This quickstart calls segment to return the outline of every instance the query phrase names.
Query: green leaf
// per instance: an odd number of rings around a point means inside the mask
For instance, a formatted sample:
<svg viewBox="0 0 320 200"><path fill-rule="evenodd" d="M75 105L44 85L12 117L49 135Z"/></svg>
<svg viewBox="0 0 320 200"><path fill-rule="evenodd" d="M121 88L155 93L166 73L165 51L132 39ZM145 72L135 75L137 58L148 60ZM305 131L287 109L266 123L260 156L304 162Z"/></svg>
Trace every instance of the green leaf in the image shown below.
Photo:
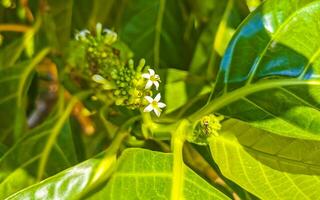
<svg viewBox="0 0 320 200"><path fill-rule="evenodd" d="M38 172L39 160L42 155L52 128L54 127L57 122L57 118L53 118L48 120L43 124L30 131L26 136L21 138L19 142L18 142L9 149L6 152L0 159L0 172L7 172L1 176L0 185L0 190L6 190L8 184L14 185L16 189L20 187L26 187L33 183ZM59 138L58 138L48 159L48 163L45 169L45 175L50 176L72 166L77 163L77 159L71 131L67 122L60 132ZM21 169L26 176L26 179L21 179L19 184L12 183L12 177L19 172L22 173Z"/></svg>
<svg viewBox="0 0 320 200"><path fill-rule="evenodd" d="M93 6L90 19L89 22L89 27L94 27L98 22L103 23L105 22L108 17L111 18L115 17L114 16L110 17L110 12L115 2L115 0L101 0L97 1L93 1ZM117 2L118 4L120 3L118 2Z"/></svg>
<svg viewBox="0 0 320 200"><path fill-rule="evenodd" d="M245 0L237 0L233 1L229 1L218 29L217 32L216 38L214 42L214 49L222 56L226 50L227 46L235 32L235 29L241 24L243 20L249 13Z"/></svg>
<svg viewBox="0 0 320 200"><path fill-rule="evenodd" d="M320 142L316 141L305 140L289 138L273 134L253 127L246 123L232 119L223 123L223 127L221 133L218 137L212 137L209 143L213 158L219 166L222 174L250 192L262 199L279 199L283 200L304 199L318 199L320 194L320 159L320 153L319 148Z"/></svg>
<svg viewBox="0 0 320 200"><path fill-rule="evenodd" d="M61 50L65 47L70 38L71 34L72 11L73 5L73 0L48 0L47 3L50 8L50 12L46 12L43 16L43 22L44 20L42 27L43 28L46 35L48 41L50 45Z"/></svg>
<svg viewBox="0 0 320 200"><path fill-rule="evenodd" d="M172 170L172 154L156 152L142 149L126 149L119 159L117 169L110 179L106 184L96 188L86 199L164 199L170 199ZM31 197L36 197L35 199L50 198L69 199L77 195L88 186L90 179L93 177L100 162L100 158L94 158L86 161L76 166L47 179L40 183L30 187L15 194L7 199L27 199ZM202 179L188 168L185 175L184 190L185 199L230 199ZM45 195L37 197L36 194L41 194Z"/></svg>
<svg viewBox="0 0 320 200"><path fill-rule="evenodd" d="M15 170L6 176L5 180L1 180L0 187L0 198L3 199L4 199L10 195L26 187L35 183L35 179L25 170L21 168L19 168ZM3 178L2 174L1 173L1 178Z"/></svg>
<svg viewBox="0 0 320 200"><path fill-rule="evenodd" d="M57 174L37 184L33 185L18 192L7 198L8 199L29 199L31 198L35 200L44 198L48 199L69 199L74 196L81 193L83 189L84 189L88 186L89 182L93 176L96 169L98 168L100 159L90 159L71 168Z"/></svg>
<svg viewBox="0 0 320 200"><path fill-rule="evenodd" d="M209 20L207 23L198 40L193 56L190 66L190 71L197 74L201 73L205 74L209 73L208 77L212 78L214 75L214 70L217 71L215 66L217 65L217 52L215 52L214 45L220 22L222 19L227 6L227 1L220 2L216 1L210 1L214 6L213 12L210 13Z"/></svg>
<svg viewBox="0 0 320 200"><path fill-rule="evenodd" d="M264 3L252 13L241 25L230 44L222 61L214 93L215 98L206 108L203 114L207 114L211 112L219 112L225 115L247 121L257 126L281 135L292 137L315 139L319 140L320 118L319 106L320 100L319 95L320 87L319 70L320 64L319 60L320 54L320 39L318 19L320 15L320 1L313 1L269 0Z"/></svg>
<svg viewBox="0 0 320 200"><path fill-rule="evenodd" d="M160 71L161 80L164 86L163 88L160 85L160 90L163 89L163 98L166 104L165 113L170 115L168 117L175 121L183 116L188 109L189 111L190 104L192 104L192 100L196 98L200 95L209 94L211 90L211 86L205 85L205 78L200 76L189 73L188 71L171 68L168 68Z"/></svg>
<svg viewBox="0 0 320 200"><path fill-rule="evenodd" d="M37 56L31 60L17 64L14 66L0 69L0 118L2 119L0 122L0 128L2 131L2 135L3 139L11 132L15 131L16 137L22 132L25 125L26 125L25 118L26 113L25 108L25 102L26 94L30 84L33 71L34 67L41 61L48 52L48 49L43 49Z"/></svg>
<svg viewBox="0 0 320 200"><path fill-rule="evenodd" d="M186 24L186 20L184 20L182 10L183 9L178 0L152 0L148 1L142 0L129 1L129 2L125 10L121 26L120 27L120 38L134 51L136 59L146 58L147 62L156 67L169 67L182 68L188 66L189 60L192 48L189 48L188 42L184 41L184 36Z"/></svg>
<svg viewBox="0 0 320 200"><path fill-rule="evenodd" d="M12 42L6 46L1 49L0 54L0 68L2 68L11 67L17 60L20 56L22 52L24 45L22 41L22 39L16 39L16 40Z"/></svg>

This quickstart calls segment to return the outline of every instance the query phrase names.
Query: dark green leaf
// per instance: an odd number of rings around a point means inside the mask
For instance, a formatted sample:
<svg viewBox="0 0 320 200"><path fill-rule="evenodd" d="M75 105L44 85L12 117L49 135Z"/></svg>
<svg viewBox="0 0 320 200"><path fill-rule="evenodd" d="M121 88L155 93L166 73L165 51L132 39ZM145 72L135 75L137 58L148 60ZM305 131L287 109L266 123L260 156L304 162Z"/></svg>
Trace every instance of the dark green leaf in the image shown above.
<svg viewBox="0 0 320 200"><path fill-rule="evenodd" d="M137 0L135 1L129 1L124 13L123 20L120 30L120 38L134 51L136 59L146 58L147 62L156 67L168 67L183 68L187 67L190 60L190 54L192 49L188 43L184 40L184 36L186 24L186 21L183 17L182 9L183 9L178 0L151 0L147 1L143 0Z"/></svg>
<svg viewBox="0 0 320 200"><path fill-rule="evenodd" d="M218 111L225 115L252 122L254 125L279 134L294 137L314 139L319 139L320 118L319 106L320 100L319 96L320 84L319 76L320 36L319 31L320 1L309 1L271 0L265 2L248 17L237 31L226 52L221 65L214 93L216 99L207 107L206 112Z"/></svg>
<svg viewBox="0 0 320 200"><path fill-rule="evenodd" d="M44 14L43 19L44 20L43 25L44 30L46 34L47 39L50 45L52 45L57 48L61 50L65 47L67 46L67 42L70 40L71 34L72 11L73 5L73 0L48 0L47 3L48 3L49 11Z"/></svg>
<svg viewBox="0 0 320 200"><path fill-rule="evenodd" d="M57 122L57 119L51 119L31 131L24 137L7 151L0 159L0 172L7 172L1 176L0 186L0 190L4 190L11 185L15 185L15 189L23 189L20 187L26 187L33 183L38 172L39 159L42 155L51 130ZM45 170L45 175L49 176L61 171L77 163L77 158L75 154L75 149L69 125L67 123L60 132L58 140L55 144L48 160L48 166ZM17 173L21 173L26 175L26 179L21 179L21 186L17 183L15 184L12 178ZM16 192L12 188L11 193Z"/></svg>

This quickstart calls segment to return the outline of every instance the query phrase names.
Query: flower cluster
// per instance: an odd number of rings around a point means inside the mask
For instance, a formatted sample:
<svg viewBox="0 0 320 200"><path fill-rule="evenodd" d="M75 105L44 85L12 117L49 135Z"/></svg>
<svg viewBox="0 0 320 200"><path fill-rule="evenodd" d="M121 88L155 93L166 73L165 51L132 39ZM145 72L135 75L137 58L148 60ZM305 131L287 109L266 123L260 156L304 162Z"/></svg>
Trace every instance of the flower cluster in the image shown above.
<svg viewBox="0 0 320 200"><path fill-rule="evenodd" d="M194 143L201 144L206 144L207 142L207 138L211 137L212 136L217 136L219 135L218 132L221 128L221 123L220 123L224 118L222 115L218 116L217 116L213 114L209 114L211 115L205 116L196 124L196 125L193 132L188 138L189 141Z"/></svg>
<svg viewBox="0 0 320 200"><path fill-rule="evenodd" d="M221 128L220 120L221 122L224 118L222 115L218 116L213 115L215 114L210 114L212 115L205 116L201 119L200 124L201 130L204 135L209 136L211 135L218 136L218 132Z"/></svg>
<svg viewBox="0 0 320 200"><path fill-rule="evenodd" d="M102 29L102 26L99 22L96 26L95 32L91 32L86 29L79 32L74 36L76 40L82 43L85 48L87 61L89 66L89 73L95 74L99 74L105 76L108 74L110 69L121 65L119 54L118 50L112 46L117 40L117 34L109 29Z"/></svg>
<svg viewBox="0 0 320 200"><path fill-rule="evenodd" d="M124 61L120 59L120 51L112 46L117 40L117 34L107 29L102 30L101 24L97 24L95 33L91 33L89 30L83 30L76 34L75 39L84 45L85 49L89 72L91 79L96 85L96 87L101 89L111 95L115 104L121 106L125 106L131 109L140 109L144 112L153 112L159 117L163 109L166 105L160 101L161 95L158 91L161 80L159 75L149 66L145 66L145 60L142 58L136 68L133 60Z"/></svg>

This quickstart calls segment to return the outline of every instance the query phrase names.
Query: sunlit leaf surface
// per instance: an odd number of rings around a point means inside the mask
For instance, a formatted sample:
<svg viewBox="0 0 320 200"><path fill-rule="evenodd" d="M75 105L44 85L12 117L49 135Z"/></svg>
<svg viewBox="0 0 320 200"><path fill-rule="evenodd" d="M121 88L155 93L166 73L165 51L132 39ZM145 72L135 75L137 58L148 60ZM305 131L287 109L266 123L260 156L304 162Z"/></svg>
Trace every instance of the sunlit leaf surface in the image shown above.
<svg viewBox="0 0 320 200"><path fill-rule="evenodd" d="M172 176L172 155L148 150L138 149L129 149L124 151L118 162L119 162L116 171L105 185L98 187L94 190L93 194L89 194L86 198L91 199L153 199L170 199ZM88 184L98 166L100 159L96 158L87 161L54 176L46 180L23 191L17 193L8 199L27 199L32 198L36 199L47 198L52 198L65 199L73 197L81 192ZM183 190L185 199L219 199L223 200L229 198L211 186L192 171L187 169L184 180L185 186Z"/></svg>
<svg viewBox="0 0 320 200"><path fill-rule="evenodd" d="M319 95L320 87L319 76L320 36L319 31L320 1L285 1L271 0L265 2L248 17L237 31L226 52L222 61L215 88L214 95L215 99L211 106L215 110L219 110L220 113L246 121L250 122L254 125L281 135L300 138L319 139L320 118L319 106L320 100Z"/></svg>
<svg viewBox="0 0 320 200"><path fill-rule="evenodd" d="M320 174L319 146L319 142L289 138L277 135L251 127L249 124L236 120L229 120L223 124L223 129L221 135L217 137L213 137L210 142L211 151L213 156L224 176L234 181L262 199L318 199L320 194L319 188L320 184L319 178Z"/></svg>

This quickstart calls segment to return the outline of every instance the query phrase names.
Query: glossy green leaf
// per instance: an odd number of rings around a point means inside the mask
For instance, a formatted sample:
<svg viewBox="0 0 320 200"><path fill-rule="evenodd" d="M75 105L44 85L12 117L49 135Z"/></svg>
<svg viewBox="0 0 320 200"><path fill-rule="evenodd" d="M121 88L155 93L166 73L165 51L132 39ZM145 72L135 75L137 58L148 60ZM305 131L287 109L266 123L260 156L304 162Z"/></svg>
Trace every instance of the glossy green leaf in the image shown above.
<svg viewBox="0 0 320 200"><path fill-rule="evenodd" d="M99 159L91 159L84 162L64 171L57 174L37 184L31 186L14 194L7 198L8 199L42 199L46 198L47 199L69 199L74 196L81 193L83 189L85 189L88 185L95 172L99 165Z"/></svg>
<svg viewBox="0 0 320 200"><path fill-rule="evenodd" d="M251 14L241 25L230 44L222 61L214 93L215 99L208 106L206 112L218 111L222 114L250 122L254 125L279 134L294 137L314 139L319 139L320 120L319 103L320 80L319 76L320 70L319 56L320 36L319 31L320 1L311 1L269 0L264 3Z"/></svg>
<svg viewBox="0 0 320 200"><path fill-rule="evenodd" d="M4 180L1 180L0 187L0 198L3 199L4 199L10 195L35 183L35 178L30 175L27 171L21 168L18 168L12 172L6 172L9 173ZM4 177L2 173L1 176L2 179ZM1 172L4 173L3 171Z"/></svg>
<svg viewBox="0 0 320 200"><path fill-rule="evenodd" d="M17 143L9 149L6 152L0 159L0 172L7 172L1 176L0 185L0 190L4 190L11 185L15 186L15 189L23 189L20 187L27 187L36 180L39 168L39 162L48 139L51 130L58 121L55 119L51 119L31 131ZM72 166L77 163L77 158L75 153L75 149L69 125L67 123L60 132L60 135L52 150L47 162L47 168L45 168L45 176L48 177L67 168ZM21 176L20 182L16 182L12 177L19 172ZM12 189L11 194L17 191Z"/></svg>
<svg viewBox="0 0 320 200"><path fill-rule="evenodd" d="M172 170L172 155L167 153L163 153L140 149L126 149L119 159L116 171L108 182L92 191L85 199L151 199L170 199ZM94 175L99 164L100 158L96 158L87 161L54 176L40 183L30 187L15 194L7 199L27 199L32 198L36 199L47 198L69 199L79 194L82 190L86 188L90 180ZM210 185L188 168L185 175L184 190L185 199L230 199ZM42 194L44 196L37 196Z"/></svg>
<svg viewBox="0 0 320 200"><path fill-rule="evenodd" d="M287 200L314 199L319 199L320 191L320 154L319 147L320 143L316 141L305 140L289 138L273 134L253 127L246 123L232 119L223 123L223 128L219 137L212 137L209 143L213 157L220 169L223 175L235 182L250 192L262 199L276 199Z"/></svg>
<svg viewBox="0 0 320 200"><path fill-rule="evenodd" d="M221 21L218 28L216 38L214 42L214 48L218 53L221 56L223 56L231 39L235 32L235 31L249 13L245 0L236 0L234 1L228 1L228 3L224 13Z"/></svg>
<svg viewBox="0 0 320 200"><path fill-rule="evenodd" d="M193 46L184 40L184 36L187 21L183 17L183 4L182 7L178 0L151 0L147 1L143 0L137 0L133 1L129 1L122 18L122 23L120 29L120 38L131 48L135 55L135 58L141 59L145 57L148 63L156 67L167 67L184 68L188 66L188 61L190 61L190 56L192 49L188 47Z"/></svg>

